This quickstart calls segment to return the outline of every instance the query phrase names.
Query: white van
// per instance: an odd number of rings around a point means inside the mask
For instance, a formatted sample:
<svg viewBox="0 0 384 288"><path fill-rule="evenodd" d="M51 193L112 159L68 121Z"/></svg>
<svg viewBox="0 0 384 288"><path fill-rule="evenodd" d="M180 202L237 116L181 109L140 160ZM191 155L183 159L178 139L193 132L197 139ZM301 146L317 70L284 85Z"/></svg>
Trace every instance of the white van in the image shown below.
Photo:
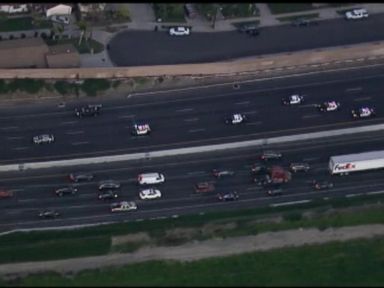
<svg viewBox="0 0 384 288"><path fill-rule="evenodd" d="M137 180L138 180L138 184L142 185L149 184L154 184L161 183L165 182L165 178L163 174L159 173L142 173L144 174L139 174Z"/></svg>

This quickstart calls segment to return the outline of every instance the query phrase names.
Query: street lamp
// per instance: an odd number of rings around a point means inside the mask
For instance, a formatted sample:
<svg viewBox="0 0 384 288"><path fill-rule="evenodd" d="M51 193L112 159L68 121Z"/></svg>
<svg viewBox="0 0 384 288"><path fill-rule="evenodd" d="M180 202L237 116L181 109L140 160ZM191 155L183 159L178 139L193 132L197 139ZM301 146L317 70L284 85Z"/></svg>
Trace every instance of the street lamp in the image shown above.
<svg viewBox="0 0 384 288"><path fill-rule="evenodd" d="M213 17L212 28L215 29L216 19L217 21L217 16L220 10L221 11L222 11L222 7L218 6L217 5L216 10Z"/></svg>

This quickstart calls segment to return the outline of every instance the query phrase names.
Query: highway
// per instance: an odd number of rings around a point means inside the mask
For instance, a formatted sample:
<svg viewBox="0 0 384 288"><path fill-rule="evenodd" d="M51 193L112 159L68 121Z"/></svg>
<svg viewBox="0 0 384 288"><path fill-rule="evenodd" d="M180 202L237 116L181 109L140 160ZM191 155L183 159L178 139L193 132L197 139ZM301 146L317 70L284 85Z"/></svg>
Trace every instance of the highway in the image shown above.
<svg viewBox="0 0 384 288"><path fill-rule="evenodd" d="M283 187L283 195L274 197L266 195L265 190L253 183L250 171L252 165L257 162L262 149L252 149L230 150L218 153L197 154L188 156L107 164L55 169L1 173L1 187L14 191L14 198L0 200L0 231L7 231L11 229L68 225L78 225L88 223L123 221L180 215L188 213L198 213L228 209L263 207L273 204L341 196L370 192L384 192L384 180L382 171L358 173L345 176L330 176L327 169L329 156L334 155L383 149L384 132L333 138L333 139L292 143L288 145L281 144L262 148L276 150L283 153L283 161L273 162L286 167L292 162L305 161L311 165L311 169L307 174L303 173L293 174L292 181ZM97 199L97 182L112 179L122 182L118 200L136 201L139 210L113 214L109 210L110 202ZM163 198L154 200L139 200L138 193L140 189L136 183L137 175L143 172L159 172L165 174L166 182L157 186L162 192ZM79 190L77 195L57 197L53 190L70 184L68 174L75 171L85 171L94 173L95 177L93 181L76 184ZM193 185L202 181L209 181L215 184L216 191L205 194L195 194ZM313 179L320 180L330 180L336 185L330 191L314 191L310 184ZM46 208L54 208L63 215L55 220L42 220L37 217L38 212ZM216 193L236 190L241 198L235 202L220 202L216 197ZM235 170L235 175L227 178L217 179L210 172L216 168Z"/></svg>
<svg viewBox="0 0 384 288"><path fill-rule="evenodd" d="M0 163L18 163L58 159L140 152L182 147L231 142L259 138L357 126L383 122L384 114L384 101L382 97L383 85L384 67L379 67L315 74L298 77L291 77L241 84L240 89L233 89L232 85L219 86L208 88L108 99L97 99L68 102L66 108L59 108L52 103L0 108L0 139L2 143L0 154ZM88 103L103 103L103 109L100 116L88 118L77 118L74 113L75 108ZM352 120L350 110L363 105L372 105L377 111L377 117L372 119ZM305 94L306 104L295 107L286 107L281 104L281 98L296 93ZM148 122L154 132L149 136L131 136L130 131L134 122ZM314 106L328 100L335 100L341 102L342 110L336 112L320 113ZM243 125L226 125L223 119L233 113L244 113L249 117L249 121ZM56 143L38 146L32 143L32 136L50 132L55 135Z"/></svg>
<svg viewBox="0 0 384 288"><path fill-rule="evenodd" d="M260 27L260 36L252 37L235 31L229 32L192 32L190 36L184 37L169 36L166 30L157 32L137 31L125 31L117 34L110 42L109 57L116 66L137 66L212 62L244 57L267 54L297 51L307 49L317 49L326 47L347 45L380 40L384 40L384 30L377 27L384 27L384 19L383 14L375 14L361 21L347 21L343 19L338 19L319 21L319 25L307 27L293 27L289 24L269 27Z"/></svg>

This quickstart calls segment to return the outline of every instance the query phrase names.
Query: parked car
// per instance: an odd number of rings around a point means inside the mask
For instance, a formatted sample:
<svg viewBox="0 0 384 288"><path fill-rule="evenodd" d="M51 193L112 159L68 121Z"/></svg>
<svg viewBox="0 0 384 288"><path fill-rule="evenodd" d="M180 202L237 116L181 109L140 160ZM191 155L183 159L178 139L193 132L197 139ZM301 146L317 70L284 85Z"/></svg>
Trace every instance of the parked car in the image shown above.
<svg viewBox="0 0 384 288"><path fill-rule="evenodd" d="M185 36L190 35L191 30L190 29L190 28L182 26L177 26L179 27L171 27L169 30L169 35L174 36Z"/></svg>
<svg viewBox="0 0 384 288"><path fill-rule="evenodd" d="M39 218L45 219L49 218L50 219L55 218L61 215L60 214L60 213L55 210L51 209L45 209L47 210L40 211L38 215Z"/></svg>
<svg viewBox="0 0 384 288"><path fill-rule="evenodd" d="M239 196L237 192L235 191L232 192L218 193L217 196L220 201L234 201L239 199Z"/></svg>
<svg viewBox="0 0 384 288"><path fill-rule="evenodd" d="M296 163L291 163L290 166L290 170L295 173L298 172L302 172L300 171L307 172L308 172L310 168L310 165L308 163L298 162Z"/></svg>
<svg viewBox="0 0 384 288"><path fill-rule="evenodd" d="M76 194L77 190L78 189L72 186L68 186L66 187L60 188L55 190L55 194L60 197L66 195L72 195Z"/></svg>
<svg viewBox="0 0 384 288"><path fill-rule="evenodd" d="M235 172L231 170L227 170L213 169L212 171L212 175L217 178L219 178L227 176L232 176L236 173Z"/></svg>
<svg viewBox="0 0 384 288"><path fill-rule="evenodd" d="M38 135L33 137L33 143L36 144L46 144L53 143L55 140L55 138L53 134L41 134L43 135Z"/></svg>
<svg viewBox="0 0 384 288"><path fill-rule="evenodd" d="M199 193L203 193L212 192L215 190L215 185L213 183L207 182L202 182L195 184L195 192Z"/></svg>
<svg viewBox="0 0 384 288"><path fill-rule="evenodd" d="M118 194L113 190L101 190L98 196L98 199L103 200L109 200L114 199L118 197Z"/></svg>
<svg viewBox="0 0 384 288"><path fill-rule="evenodd" d="M83 172L74 172L69 174L69 179L73 182L77 182L75 183L82 181L91 181L94 177L95 176L91 173Z"/></svg>
<svg viewBox="0 0 384 288"><path fill-rule="evenodd" d="M145 200L150 200L154 199L161 198L162 194L161 194L160 190L152 188L148 189L145 189L140 191L139 195L140 199Z"/></svg>
<svg viewBox="0 0 384 288"><path fill-rule="evenodd" d="M314 20L307 19L303 18L297 18L299 19L295 19L292 23L292 26L297 27L305 27L314 26L319 24L318 21Z"/></svg>
<svg viewBox="0 0 384 288"><path fill-rule="evenodd" d="M137 210L137 206L135 202L131 201L120 201L122 202L113 203L111 204L110 209L111 212L119 212L132 211Z"/></svg>
<svg viewBox="0 0 384 288"><path fill-rule="evenodd" d="M98 188L101 192L101 190L110 189L119 189L121 185L120 182L113 180L103 180L105 181L100 181L99 184Z"/></svg>

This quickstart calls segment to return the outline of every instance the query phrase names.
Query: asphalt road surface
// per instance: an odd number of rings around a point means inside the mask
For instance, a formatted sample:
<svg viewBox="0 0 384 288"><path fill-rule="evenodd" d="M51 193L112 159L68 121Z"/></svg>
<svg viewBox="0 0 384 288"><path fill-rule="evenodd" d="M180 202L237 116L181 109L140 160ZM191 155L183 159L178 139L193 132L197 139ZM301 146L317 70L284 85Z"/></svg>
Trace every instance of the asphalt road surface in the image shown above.
<svg viewBox="0 0 384 288"><path fill-rule="evenodd" d="M384 119L383 78L384 67L380 68L329 73L295 78L280 79L244 84L237 91L230 85L221 87L160 94L102 101L103 108L100 116L80 119L75 116L74 109L85 102L69 102L64 109L53 106L41 106L37 105L9 108L0 107L0 138L2 145L0 152L0 163L20 163L53 159L58 159L152 151L172 148L230 142L306 132L349 127L379 123ZM377 110L377 117L372 119L354 120L351 116L351 109L365 105L372 106ZM306 102L302 106L288 107L281 105L281 98L295 93L304 94ZM337 100L343 105L341 111L322 113L314 106L328 100ZM152 129L151 136L131 136L131 132L133 123L149 123ZM45 133L55 134L56 143L41 145L34 145L31 137ZM234 113L243 113L249 117L249 121L240 125L226 125L224 119Z"/></svg>
<svg viewBox="0 0 384 288"><path fill-rule="evenodd" d="M211 62L258 55L297 51L307 49L315 49L325 47L347 45L380 40L384 40L384 29L379 29L384 26L384 19L383 14L375 14L362 21L347 21L343 19L320 21L318 26L302 27L293 27L289 25L284 25L260 28L260 36L251 36L236 31L208 33L192 32L190 36L184 37L169 36L167 31L150 32L144 31L128 31L119 33L110 41L109 57L116 66L136 66L193 63Z"/></svg>
<svg viewBox="0 0 384 288"><path fill-rule="evenodd" d="M168 158L76 167L1 173L1 186L14 192L14 198L0 200L0 231L18 228L42 227L120 221L126 221L203 212L245 208L264 207L274 203L281 203L304 200L329 198L361 193L383 191L384 187L383 171L377 171L330 177L328 169L329 156L335 155L383 149L384 133L377 133L306 142L271 146L263 149L273 149L283 153L283 161L271 162L286 167L292 162L305 161L311 165L311 170L307 173L297 173L292 176L292 181L283 186L283 195L274 197L266 195L266 190L252 182L251 168L254 163L260 162L259 157L262 149L246 149ZM118 200L136 201L139 210L112 214L109 209L110 202L97 199L97 182L108 179L113 179L121 182ZM163 195L161 199L149 200L140 200L138 194L141 188L137 184L137 175L144 172L157 172L164 173L167 182L154 186L159 188ZM85 171L94 173L95 177L93 181L76 184L79 190L76 195L59 197L55 195L54 190L71 184L67 175L74 171ZM38 212L46 208L54 208L63 215L55 220L42 220L37 217ZM203 181L213 182L216 187L215 192L199 194L194 191L194 184ZM311 185L313 179L333 181L334 189L315 192ZM222 202L217 199L216 192L237 191L241 199L234 202ZM235 174L226 178L216 179L212 174L212 169L224 169L233 170Z"/></svg>

